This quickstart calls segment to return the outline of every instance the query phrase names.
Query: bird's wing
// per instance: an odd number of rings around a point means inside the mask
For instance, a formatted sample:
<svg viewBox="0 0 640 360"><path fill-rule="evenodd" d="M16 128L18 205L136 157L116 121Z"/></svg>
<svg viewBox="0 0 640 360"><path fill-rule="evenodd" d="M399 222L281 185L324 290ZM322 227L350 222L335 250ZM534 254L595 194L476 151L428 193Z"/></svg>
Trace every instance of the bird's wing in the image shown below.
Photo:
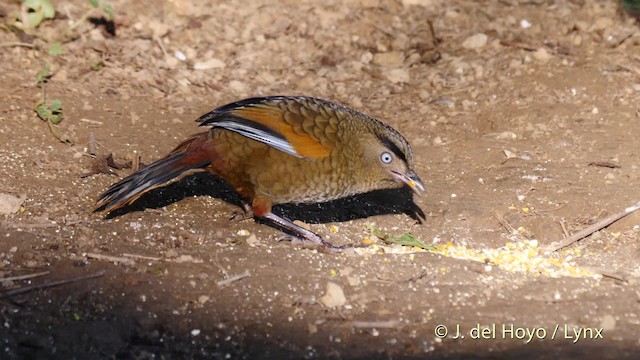
<svg viewBox="0 0 640 360"><path fill-rule="evenodd" d="M323 158L329 155L333 146L335 131L335 121L330 121L331 115L316 105L310 108L306 102L314 100L310 98L275 97L249 99L223 106L204 115L197 120L203 126L220 127L240 134L249 138L263 143L294 156L304 158Z"/></svg>

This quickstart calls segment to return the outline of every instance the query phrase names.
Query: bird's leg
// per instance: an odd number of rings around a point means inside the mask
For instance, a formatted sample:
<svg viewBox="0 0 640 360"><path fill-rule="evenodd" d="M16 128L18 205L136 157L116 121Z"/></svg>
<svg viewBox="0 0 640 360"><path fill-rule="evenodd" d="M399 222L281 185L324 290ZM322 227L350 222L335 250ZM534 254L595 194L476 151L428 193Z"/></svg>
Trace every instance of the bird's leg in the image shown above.
<svg viewBox="0 0 640 360"><path fill-rule="evenodd" d="M256 197L253 202L253 212L255 217L268 220L285 229L290 231L296 235L298 240L299 240L304 244L308 244L316 246L321 246L329 250L340 251L350 247L349 245L337 246L331 244L323 240L321 236L313 232L293 223L293 222L283 217L274 214L271 210L270 201L265 198Z"/></svg>
<svg viewBox="0 0 640 360"><path fill-rule="evenodd" d="M298 237L293 241L298 240L304 244L308 244L316 246L321 246L330 250L340 251L350 247L349 245L337 246L331 244L323 240L321 236L294 223L286 218L276 215L270 211L261 218L267 219L281 227L294 233Z"/></svg>

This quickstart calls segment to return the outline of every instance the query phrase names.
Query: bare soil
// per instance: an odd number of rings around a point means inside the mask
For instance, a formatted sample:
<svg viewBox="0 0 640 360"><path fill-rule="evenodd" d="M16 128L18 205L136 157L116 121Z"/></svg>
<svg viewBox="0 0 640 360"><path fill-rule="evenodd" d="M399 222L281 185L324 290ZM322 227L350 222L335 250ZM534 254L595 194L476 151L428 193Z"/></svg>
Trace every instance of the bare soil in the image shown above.
<svg viewBox="0 0 640 360"><path fill-rule="evenodd" d="M104 276L0 298L0 359L224 358L523 358L637 358L640 348L640 213L634 213L559 252L544 255L542 247L583 228L638 201L640 141L640 35L636 21L622 14L615 1L565 0L517 1L362 0L342 1L137 1L111 0L115 15L115 37L88 21L77 28L81 36L64 44L64 55L48 56L46 40L0 30L0 192L27 196L16 213L0 215L0 293L104 271ZM88 155L91 136L96 139L98 159L112 153L117 164L139 157L144 164L156 160L198 129L193 120L212 108L247 97L280 94L314 96L340 102L382 119L405 134L414 147L418 173L427 185L426 197L412 199L407 189L364 195L327 204L281 207L277 211L304 222L334 244L376 242L370 250L324 253L276 241L283 233L242 216L232 191L212 176L197 174L152 192L114 216L91 212L96 196L132 170L111 168ZM73 144L60 143L33 111L42 93L34 78L47 61L53 74L46 85L47 99L62 99L64 116L59 128L73 140ZM541 249L519 262L447 256L447 249L485 253L505 247L507 243L535 244ZM89 5L79 1L56 1L57 16L36 30L42 38L53 38L81 16ZM366 228L367 223L397 236L408 231L441 250L432 252L382 245ZM536 262L546 260L590 271L594 274L537 271ZM330 308L322 298L330 281L342 288L347 302ZM15 2L1 2L0 21L8 24L19 7ZM5 279L44 271L49 274L28 280ZM217 282L247 271L249 276L224 285ZM422 223L416 220L417 205L427 217ZM438 338L439 325L446 325L449 335ZM457 325L465 338L454 339Z"/></svg>

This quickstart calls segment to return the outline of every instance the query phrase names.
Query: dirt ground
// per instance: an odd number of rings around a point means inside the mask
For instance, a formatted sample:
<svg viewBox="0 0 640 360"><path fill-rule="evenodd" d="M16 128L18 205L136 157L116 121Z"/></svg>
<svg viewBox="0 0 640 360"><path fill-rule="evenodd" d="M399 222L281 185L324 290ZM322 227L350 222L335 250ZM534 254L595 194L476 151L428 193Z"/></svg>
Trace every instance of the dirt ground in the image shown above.
<svg viewBox="0 0 640 360"><path fill-rule="evenodd" d="M620 11L617 2L580 0L501 1L378 0L326 1L110 1L115 15L115 37L95 21L80 22L78 37L65 43L62 56L48 55L46 44L80 18L90 5L79 1L56 1L57 15L37 28L37 38L0 28L0 193L25 198L18 210L0 217L0 358L102 359L247 358L450 358L637 358L640 348L640 213L634 213L560 251L546 254L545 247L635 203L640 175L640 36L638 24ZM409 191L386 191L319 205L281 207L276 211L303 222L334 244L374 243L373 247L341 253L324 253L277 241L281 232L238 216L237 200L226 185L206 174L196 174L148 194L112 218L91 210L97 195L132 170L109 168L89 155L94 137L99 160L111 152L118 165L139 156L142 164L156 160L198 129L193 120L213 108L246 97L280 94L314 96L340 102L379 118L401 131L413 145L417 172L427 185L427 195L413 200ZM46 85L47 99L62 99L64 119L58 126L74 143L60 143L33 111L42 94L35 75L49 61L52 75ZM422 241L436 245L435 251L384 245L369 232L367 224L397 236L409 231ZM17 1L0 2L0 23L14 23ZM17 290L74 278L79 281L13 294ZM12 277L47 272L30 280ZM415 204L427 217L420 224Z"/></svg>

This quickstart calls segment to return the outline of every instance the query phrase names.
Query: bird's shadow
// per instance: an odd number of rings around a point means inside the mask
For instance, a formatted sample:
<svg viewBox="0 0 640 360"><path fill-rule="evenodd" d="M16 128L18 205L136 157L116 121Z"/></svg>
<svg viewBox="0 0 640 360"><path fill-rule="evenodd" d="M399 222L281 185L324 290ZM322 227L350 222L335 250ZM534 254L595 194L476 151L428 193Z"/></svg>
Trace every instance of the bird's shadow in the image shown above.
<svg viewBox="0 0 640 360"><path fill-rule="evenodd" d="M379 190L321 203L307 204L283 204L274 206L274 213L292 219L297 219L306 223L318 223L341 222L378 215L395 214L405 214L420 223L427 217L413 200L412 192L407 186L397 189ZM135 202L122 208L115 210L108 214L106 218L114 218L131 212L161 208L185 198L204 195L214 197L242 208L242 202L236 193L226 182L215 176L205 172L201 172L184 177L178 181L154 190L142 196Z"/></svg>

